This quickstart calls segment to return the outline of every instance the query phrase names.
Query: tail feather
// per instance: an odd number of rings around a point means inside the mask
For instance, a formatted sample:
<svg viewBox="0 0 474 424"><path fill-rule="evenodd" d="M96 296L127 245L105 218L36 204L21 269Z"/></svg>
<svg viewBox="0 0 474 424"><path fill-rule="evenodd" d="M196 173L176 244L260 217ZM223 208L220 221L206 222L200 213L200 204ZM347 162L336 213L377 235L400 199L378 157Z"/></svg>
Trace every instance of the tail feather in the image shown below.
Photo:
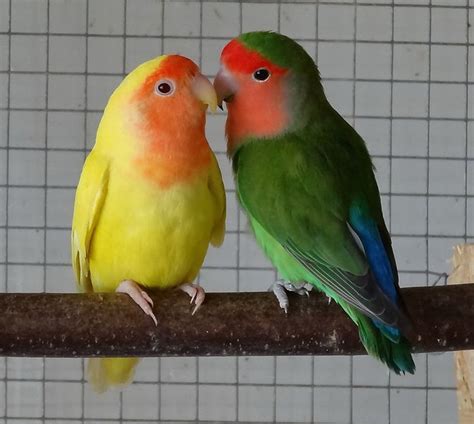
<svg viewBox="0 0 474 424"><path fill-rule="evenodd" d="M389 339L394 343L399 343L401 335L400 331L398 328L385 325L379 321L375 320L372 319L373 324L378 328L383 335Z"/></svg>
<svg viewBox="0 0 474 424"><path fill-rule="evenodd" d="M368 354L378 359L387 365L393 371L397 374L406 373L414 374L416 368L410 350L410 345L406 338L401 334L399 330L392 327L377 325L369 318L340 299L336 299L339 304L354 322L358 327L360 339Z"/></svg>
<svg viewBox="0 0 474 424"><path fill-rule="evenodd" d="M392 370L397 374L406 373L414 374L416 368L410 350L410 346L406 338L399 334L398 341L392 339L392 334L387 334L386 328L378 328L371 320L366 317L361 315L356 322L358 326L360 338L362 343L369 354L377 358L383 362Z"/></svg>
<svg viewBox="0 0 474 424"><path fill-rule="evenodd" d="M133 378L135 369L139 361L139 358L92 358L88 360L87 373L87 378L92 387L95 392L102 393L113 387L123 387L130 383Z"/></svg>

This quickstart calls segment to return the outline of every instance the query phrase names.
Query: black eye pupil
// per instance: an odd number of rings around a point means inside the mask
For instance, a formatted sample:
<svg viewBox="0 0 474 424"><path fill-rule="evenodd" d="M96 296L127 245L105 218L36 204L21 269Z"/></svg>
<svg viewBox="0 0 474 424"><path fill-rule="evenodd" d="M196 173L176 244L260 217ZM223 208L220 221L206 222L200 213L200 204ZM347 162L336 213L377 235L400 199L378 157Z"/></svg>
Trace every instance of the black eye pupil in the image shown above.
<svg viewBox="0 0 474 424"><path fill-rule="evenodd" d="M254 74L254 78L259 81L265 81L269 76L269 72L267 69L261 68L263 69L258 69Z"/></svg>
<svg viewBox="0 0 474 424"><path fill-rule="evenodd" d="M159 83L158 89L161 93L166 94L170 92L171 90L171 86L167 83L161 83L160 85Z"/></svg>

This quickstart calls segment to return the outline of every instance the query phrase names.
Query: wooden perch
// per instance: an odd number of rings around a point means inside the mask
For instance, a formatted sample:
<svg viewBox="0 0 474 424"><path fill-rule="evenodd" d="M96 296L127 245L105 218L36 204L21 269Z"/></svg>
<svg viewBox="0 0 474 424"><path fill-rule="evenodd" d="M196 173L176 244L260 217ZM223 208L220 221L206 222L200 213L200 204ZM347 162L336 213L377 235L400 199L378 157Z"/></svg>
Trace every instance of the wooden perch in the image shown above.
<svg viewBox="0 0 474 424"><path fill-rule="evenodd" d="M124 294L0 294L0 356L45 356L56 357L99 356L189 356L212 355L285 355L296 354L341 355L364 353L355 326L335 303L328 304L328 298L314 292L308 297L291 295L288 317L281 311L272 293L233 293L209 294L200 310L192 317L188 296L176 291L153 294L158 327ZM474 348L474 285L409 288L402 291L415 324L417 335L414 342L414 352L448 351Z"/></svg>

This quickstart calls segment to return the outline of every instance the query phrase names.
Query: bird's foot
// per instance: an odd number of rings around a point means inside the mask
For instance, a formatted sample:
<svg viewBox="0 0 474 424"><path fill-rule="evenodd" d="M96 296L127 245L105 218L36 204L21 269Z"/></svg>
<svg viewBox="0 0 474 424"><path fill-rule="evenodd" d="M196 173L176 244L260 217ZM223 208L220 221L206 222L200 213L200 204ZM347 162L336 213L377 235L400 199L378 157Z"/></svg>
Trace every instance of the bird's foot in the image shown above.
<svg viewBox="0 0 474 424"><path fill-rule="evenodd" d="M304 282L297 282L293 283L288 281L282 280L277 280L269 289L269 291L272 291L276 297L279 303L280 308L284 310L286 314L288 313L289 301L288 296L286 292L288 291L296 293L299 295L304 295L309 296L309 293L312 289L312 285L308 283Z"/></svg>
<svg viewBox="0 0 474 424"><path fill-rule="evenodd" d="M179 285L179 289L185 292L191 297L190 304L194 304L195 306L192 312L193 316L205 300L205 291L200 285L196 284L184 284L180 286Z"/></svg>
<svg viewBox="0 0 474 424"><path fill-rule="evenodd" d="M152 310L153 302L149 295L133 280L123 280L119 285L116 290L116 292L121 293L125 293L129 295L132 299L147 315L151 317L156 326L157 324L157 319Z"/></svg>

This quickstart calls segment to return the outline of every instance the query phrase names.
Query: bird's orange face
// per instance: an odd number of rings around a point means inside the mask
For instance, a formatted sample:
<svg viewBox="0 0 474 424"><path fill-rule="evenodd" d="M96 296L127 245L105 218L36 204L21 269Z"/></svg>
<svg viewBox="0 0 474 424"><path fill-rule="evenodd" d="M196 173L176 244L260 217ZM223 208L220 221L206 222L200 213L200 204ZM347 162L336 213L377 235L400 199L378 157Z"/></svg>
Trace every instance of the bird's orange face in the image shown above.
<svg viewBox="0 0 474 424"><path fill-rule="evenodd" d="M279 134L288 126L289 118L286 103L286 91L288 70L270 62L257 52L251 50L235 39L226 45L221 54L221 66L214 83L219 103L226 100L228 112L226 131L228 139L228 149L231 154L246 137L256 137L260 138L271 137Z"/></svg>
<svg viewBox="0 0 474 424"><path fill-rule="evenodd" d="M216 101L215 93L210 82L201 74L197 65L191 60L179 55L170 55L164 57L155 71L151 73L137 89L132 99L138 112L140 119L136 121L144 133L154 138L166 136L179 137L204 128L205 121L204 117L207 105L211 105L211 109L215 109Z"/></svg>
<svg viewBox="0 0 474 424"><path fill-rule="evenodd" d="M178 178L185 178L194 173L195 169L207 164L210 157L204 131L207 105L216 110L216 95L212 84L201 74L197 65L187 58L176 55L168 55L163 58L156 67L132 93L125 112L135 135L133 139L140 143L136 163L151 179L158 181L162 185L166 185Z"/></svg>

